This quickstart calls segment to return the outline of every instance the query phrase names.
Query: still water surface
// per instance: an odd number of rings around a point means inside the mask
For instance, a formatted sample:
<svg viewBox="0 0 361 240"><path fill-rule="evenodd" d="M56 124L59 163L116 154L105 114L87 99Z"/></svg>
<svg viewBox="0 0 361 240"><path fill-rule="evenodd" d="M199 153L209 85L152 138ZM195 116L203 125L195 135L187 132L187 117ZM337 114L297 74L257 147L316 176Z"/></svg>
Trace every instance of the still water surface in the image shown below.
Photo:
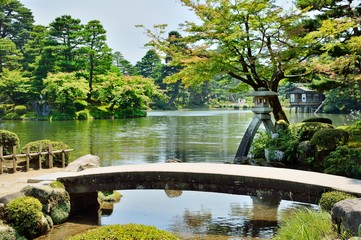
<svg viewBox="0 0 361 240"><path fill-rule="evenodd" d="M40 121L0 121L0 128L17 133L22 145L32 141L47 139L66 142L74 150L71 154L71 158L75 159L89 153L100 156L102 166L164 162L170 158L178 158L185 162L232 162L239 143L254 114L250 111L221 110L217 111L151 111L146 118L134 119L44 122ZM273 235L282 212L305 206L299 203L284 201L277 201L247 196L185 191L171 195L159 190L120 191L123 196L120 202L115 205L111 215L103 213L98 222L103 225L118 223L140 223L179 233L190 239L197 237L213 236L207 239L214 239L214 236L221 236L225 239L238 239L242 237L250 237L269 238ZM321 115L317 117L328 117L332 119L335 125L344 125L349 123L345 115ZM306 118L313 117L313 114L301 113L289 115L290 122L298 122ZM66 228L58 231L65 233ZM310 207L317 207L314 205L306 205Z"/></svg>
<svg viewBox="0 0 361 240"><path fill-rule="evenodd" d="M71 154L71 158L75 159L89 153L100 156L102 166L147 163L159 163L171 158L178 158L185 162L232 162L241 139L253 116L252 111L236 111L232 110L210 111L151 111L146 118L109 120L75 121L0 121L0 129L4 129L18 133L22 146L29 142L44 139L48 139L65 142L74 150ZM332 118L335 125L343 125L348 123L345 115L317 115ZM289 116L291 122L298 122L306 118L314 116L313 114L303 113Z"/></svg>

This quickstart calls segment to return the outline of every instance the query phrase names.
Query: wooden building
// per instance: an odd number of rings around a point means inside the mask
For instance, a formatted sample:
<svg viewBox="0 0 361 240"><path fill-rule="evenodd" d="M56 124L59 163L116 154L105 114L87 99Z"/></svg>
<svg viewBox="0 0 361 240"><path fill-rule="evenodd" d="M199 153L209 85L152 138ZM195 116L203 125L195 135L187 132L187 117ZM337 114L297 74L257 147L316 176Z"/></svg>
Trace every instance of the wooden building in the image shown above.
<svg viewBox="0 0 361 240"><path fill-rule="evenodd" d="M307 87L301 86L295 86L287 91L287 97L289 98L290 108L290 113L292 110L292 108L294 108L296 113L299 112L316 112L320 110L325 99L324 95L314 90L308 89Z"/></svg>

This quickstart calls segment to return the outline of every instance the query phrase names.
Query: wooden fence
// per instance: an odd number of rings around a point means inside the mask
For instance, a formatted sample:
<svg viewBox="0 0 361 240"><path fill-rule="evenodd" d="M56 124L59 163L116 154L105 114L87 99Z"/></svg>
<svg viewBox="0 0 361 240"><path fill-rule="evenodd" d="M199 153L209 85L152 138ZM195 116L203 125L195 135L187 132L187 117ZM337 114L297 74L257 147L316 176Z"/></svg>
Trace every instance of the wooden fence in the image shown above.
<svg viewBox="0 0 361 240"><path fill-rule="evenodd" d="M12 171L14 174L17 170L18 163L21 157L22 158L26 158L26 171L29 171L30 167L30 160L34 158L34 157L38 159L38 163L39 169L42 169L42 156L48 156L48 162L49 168L53 168L54 164L54 158L55 154L59 154L61 153L62 164L62 168L65 168L66 156L67 153L73 150L74 149L65 149L64 145L62 146L62 150L53 150L53 146L49 145L48 147L48 151L43 151L41 146L39 147L38 152L34 153L30 153L30 149L28 146L26 153L24 154L17 154L17 146L13 146L13 154L9 155L3 155L3 146L0 146L0 174L4 174L4 165L6 160L11 162L12 160Z"/></svg>

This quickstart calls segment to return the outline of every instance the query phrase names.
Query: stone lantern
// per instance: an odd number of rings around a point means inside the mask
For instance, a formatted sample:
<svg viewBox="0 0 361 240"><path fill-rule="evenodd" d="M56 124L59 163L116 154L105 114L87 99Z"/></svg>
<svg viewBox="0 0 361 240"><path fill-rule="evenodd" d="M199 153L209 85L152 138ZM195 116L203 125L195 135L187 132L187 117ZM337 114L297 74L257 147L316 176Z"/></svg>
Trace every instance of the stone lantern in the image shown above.
<svg viewBox="0 0 361 240"><path fill-rule="evenodd" d="M246 131L242 139L237 151L234 161L234 163L241 163L247 160L247 156L254 137L261 123L264 124L267 132L275 132L275 127L271 119L271 115L272 109L270 105L270 98L278 95L277 93L272 91L268 91L264 88L260 88L256 91L253 91L247 94L249 96L253 96L253 102L254 104L251 109L254 114L252 121Z"/></svg>

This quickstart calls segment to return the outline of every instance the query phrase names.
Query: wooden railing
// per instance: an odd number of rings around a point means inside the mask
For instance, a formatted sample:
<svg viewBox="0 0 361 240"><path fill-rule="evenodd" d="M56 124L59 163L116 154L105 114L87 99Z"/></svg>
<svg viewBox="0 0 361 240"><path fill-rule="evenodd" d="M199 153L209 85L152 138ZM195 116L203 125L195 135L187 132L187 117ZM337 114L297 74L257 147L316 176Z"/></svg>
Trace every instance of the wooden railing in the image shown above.
<svg viewBox="0 0 361 240"><path fill-rule="evenodd" d="M30 167L30 160L37 157L38 161L38 165L39 169L42 169L42 157L44 156L48 156L48 164L49 168L53 168L54 166L54 158L55 154L61 154L62 168L65 168L66 158L66 154L74 149L65 149L64 145L62 146L62 150L53 150L53 146L49 144L48 149L48 151L43 151L41 145L39 148L38 152L34 153L30 153L30 149L28 146L26 153L24 154L17 154L17 146L13 146L13 154L9 155L3 155L3 146L0 146L0 174L4 174L4 165L5 161L12 161L12 171L14 174L17 170L18 163L20 159L21 158L25 158L26 162L25 169L27 171L29 171Z"/></svg>

